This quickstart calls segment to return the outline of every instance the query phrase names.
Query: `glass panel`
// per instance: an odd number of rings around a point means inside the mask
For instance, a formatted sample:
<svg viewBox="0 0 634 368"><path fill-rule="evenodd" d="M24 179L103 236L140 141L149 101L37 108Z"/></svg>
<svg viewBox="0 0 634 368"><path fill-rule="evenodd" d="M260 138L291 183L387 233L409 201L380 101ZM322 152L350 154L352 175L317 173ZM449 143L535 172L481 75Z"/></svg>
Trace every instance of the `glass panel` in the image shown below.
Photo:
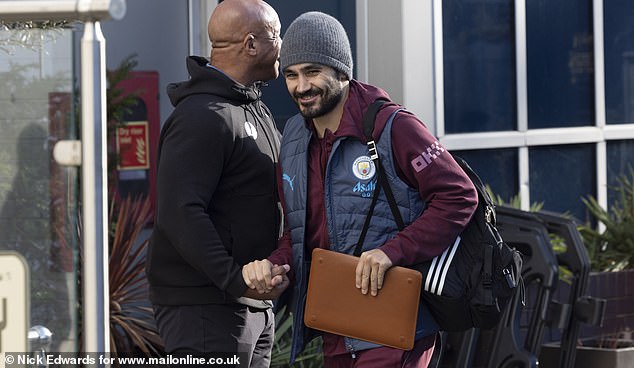
<svg viewBox="0 0 634 368"><path fill-rule="evenodd" d="M608 203L612 204L617 197L616 193L610 189L618 185L619 185L618 178L623 175L627 176L631 180L631 174L634 169L634 140L612 141L607 142L607 172L608 194Z"/></svg>
<svg viewBox="0 0 634 368"><path fill-rule="evenodd" d="M592 0L562 0L554 1L548 0L532 0L526 2L527 20L527 66L528 88L528 124L531 129L540 128L594 125L594 93L592 19Z"/></svg>
<svg viewBox="0 0 634 368"><path fill-rule="evenodd" d="M497 149L479 150L451 151L451 152L461 157L468 162L481 179L485 185L489 185L493 194L502 198L507 204L513 196L517 196L519 192L518 183L518 151L514 148L509 149Z"/></svg>
<svg viewBox="0 0 634 368"><path fill-rule="evenodd" d="M634 7L631 0L613 0L604 2L604 32L605 86L606 112L608 123L634 123Z"/></svg>
<svg viewBox="0 0 634 368"><path fill-rule="evenodd" d="M514 12L513 0L444 0L443 5L443 28L445 127L446 133L454 133L516 130L516 94L515 71Z"/></svg>
<svg viewBox="0 0 634 368"><path fill-rule="evenodd" d="M0 228L0 251L11 250L23 256L27 262L30 281L30 316L29 327L41 325L53 332L52 342L46 349L50 351L75 351L77 346L77 284L76 280L77 226L77 169L61 167L52 160L53 145L60 139L76 139L76 125L73 88L73 38L71 29L46 30L33 29L29 30L7 30L0 32L0 117ZM11 42L12 37L20 40L24 46ZM11 336L0 336L5 345Z"/></svg>
<svg viewBox="0 0 634 368"><path fill-rule="evenodd" d="M542 202L545 210L561 213L567 213L574 216L583 223L587 220L587 212L581 198L589 195L596 196L596 178L595 171L596 163L595 144L584 144L582 145L548 146L529 148L530 191L531 203Z"/></svg>

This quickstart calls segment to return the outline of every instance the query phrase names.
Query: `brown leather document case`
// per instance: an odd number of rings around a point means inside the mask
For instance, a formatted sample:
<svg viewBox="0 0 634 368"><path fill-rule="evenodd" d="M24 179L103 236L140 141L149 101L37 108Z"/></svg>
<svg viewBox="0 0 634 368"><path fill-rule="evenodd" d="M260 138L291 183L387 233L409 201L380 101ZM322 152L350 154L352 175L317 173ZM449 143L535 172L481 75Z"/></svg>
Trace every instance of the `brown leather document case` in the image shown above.
<svg viewBox="0 0 634 368"><path fill-rule="evenodd" d="M401 267L392 267L385 274L383 287L379 291L377 296L371 296L369 291L365 296L355 285L355 271L359 258L349 255L317 248L313 249L304 319L305 324L311 328L405 350L410 350L413 346L420 296L422 277L419 272Z"/></svg>

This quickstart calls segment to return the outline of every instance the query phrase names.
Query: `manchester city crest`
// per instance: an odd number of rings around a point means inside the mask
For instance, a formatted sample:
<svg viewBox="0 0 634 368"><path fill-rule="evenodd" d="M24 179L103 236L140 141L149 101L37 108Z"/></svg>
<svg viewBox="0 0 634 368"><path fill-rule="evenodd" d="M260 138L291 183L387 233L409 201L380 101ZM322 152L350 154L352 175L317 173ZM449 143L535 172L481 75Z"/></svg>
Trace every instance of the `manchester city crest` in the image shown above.
<svg viewBox="0 0 634 368"><path fill-rule="evenodd" d="M359 156L354 162L352 168L353 173L355 177L361 180L366 180L372 178L375 174L376 170L375 166L373 162L369 156Z"/></svg>

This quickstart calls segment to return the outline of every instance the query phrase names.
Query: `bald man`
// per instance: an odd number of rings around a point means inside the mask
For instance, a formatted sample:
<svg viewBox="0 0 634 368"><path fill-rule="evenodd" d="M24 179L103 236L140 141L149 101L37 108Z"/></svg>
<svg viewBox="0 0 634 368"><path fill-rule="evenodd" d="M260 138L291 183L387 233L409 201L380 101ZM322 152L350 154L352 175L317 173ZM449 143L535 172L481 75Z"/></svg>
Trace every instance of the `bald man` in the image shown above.
<svg viewBox="0 0 634 368"><path fill-rule="evenodd" d="M213 49L210 59L194 56L186 58L190 80L168 85L167 92L175 108L161 129L157 178L157 213L149 247L146 271L159 332L167 352L242 353L242 360L247 359L250 367L268 367L274 335L274 318L271 310L272 302L288 285L288 265L276 266L269 289L248 288L242 273L243 265L269 255L275 248L282 223L275 183L275 168L278 161L280 135L269 110L260 99L261 82L278 78L280 44L280 20L273 8L262 0L226 0L217 6L210 18L208 32Z"/></svg>

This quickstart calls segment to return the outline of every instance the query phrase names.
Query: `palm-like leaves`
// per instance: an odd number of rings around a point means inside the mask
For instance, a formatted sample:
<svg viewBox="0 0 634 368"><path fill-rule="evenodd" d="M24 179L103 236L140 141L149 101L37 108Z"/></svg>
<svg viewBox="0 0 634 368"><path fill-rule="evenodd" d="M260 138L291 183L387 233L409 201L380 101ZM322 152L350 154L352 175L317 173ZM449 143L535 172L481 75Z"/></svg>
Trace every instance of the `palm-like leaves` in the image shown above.
<svg viewBox="0 0 634 368"><path fill-rule="evenodd" d="M582 199L592 216L605 227L605 231L599 231L590 226L582 226L580 230L592 261L592 268L597 271L618 270L634 267L632 256L634 252L634 171L630 169L629 176L623 175L618 179L618 185L613 189L618 195L615 201L608 210L601 207L595 198L591 197Z"/></svg>
<svg viewBox="0 0 634 368"><path fill-rule="evenodd" d="M286 311L286 307L284 307L275 314L275 338L272 353L271 363L270 366L279 368L286 367L290 367L289 363L290 357L292 338L292 326L293 318L292 314ZM321 350L321 337L311 341L305 348L301 355L297 357L293 366L299 368L315 368L323 366L323 360Z"/></svg>
<svg viewBox="0 0 634 368"><path fill-rule="evenodd" d="M110 315L111 347L112 352L142 352L148 355L159 355L163 348L154 323L152 310L148 302L148 289L145 274L145 253L148 242L147 238L141 239L142 232L146 227L151 218L150 204L148 199L138 200L128 198L124 200L112 200L110 212L110 223L113 227L110 232L109 237L110 254L109 261Z"/></svg>
<svg viewBox="0 0 634 368"><path fill-rule="evenodd" d="M148 287L144 272L145 268L145 253L149 239L144 237L143 231L147 226L151 218L150 203L148 198L140 199L133 199L129 198L122 200L115 196L110 199L109 224L109 279L110 307L110 349L112 353L143 353L148 356L157 356L163 353L163 344L159 336L153 317L153 312L148 299ZM82 238L82 230L81 215L78 215L77 231L78 239ZM78 272L78 291L82 293L82 273ZM83 244L80 241L79 258L79 264L83 264L82 256L83 252L81 248ZM80 296L78 310L82 312L82 298ZM79 328L80 334L84 329ZM79 336L80 344L83 339Z"/></svg>
<svg viewBox="0 0 634 368"><path fill-rule="evenodd" d="M163 347L153 320L153 313L148 300L148 289L145 277L145 254L148 242L147 236L143 239L143 233L152 218L149 199L121 199L115 195L110 199L109 224L109 275L111 352L142 352L148 355L156 355L162 353ZM136 55L130 55L122 61L116 69L108 71L107 108L109 152L108 166L110 174L115 169L117 160L116 154L113 150L114 135L116 128L127 123L123 120L137 102L138 91L130 93L120 87L120 83L128 78L132 70L137 66ZM111 191L115 185L110 182ZM111 180L116 176L110 175Z"/></svg>

